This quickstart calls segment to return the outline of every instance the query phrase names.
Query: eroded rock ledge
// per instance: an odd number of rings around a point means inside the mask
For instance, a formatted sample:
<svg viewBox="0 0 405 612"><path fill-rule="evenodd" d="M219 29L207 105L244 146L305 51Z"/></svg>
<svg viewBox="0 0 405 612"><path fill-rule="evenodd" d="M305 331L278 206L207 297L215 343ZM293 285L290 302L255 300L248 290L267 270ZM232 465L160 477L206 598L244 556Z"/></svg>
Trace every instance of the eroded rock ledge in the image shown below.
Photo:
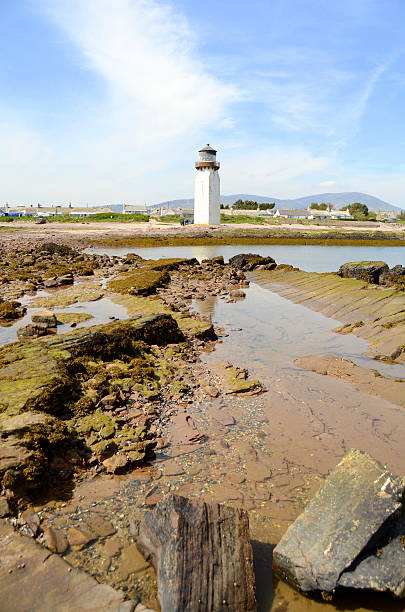
<svg viewBox="0 0 405 612"><path fill-rule="evenodd" d="M341 321L344 325L333 330L342 333L353 333L368 340L369 346L367 354L372 358L405 364L405 327L404 323L405 303L405 291L374 285L362 280L351 278L344 278L332 273L309 273L286 266L278 266L274 271L255 271L255 281L295 303L302 304L327 316Z"/></svg>

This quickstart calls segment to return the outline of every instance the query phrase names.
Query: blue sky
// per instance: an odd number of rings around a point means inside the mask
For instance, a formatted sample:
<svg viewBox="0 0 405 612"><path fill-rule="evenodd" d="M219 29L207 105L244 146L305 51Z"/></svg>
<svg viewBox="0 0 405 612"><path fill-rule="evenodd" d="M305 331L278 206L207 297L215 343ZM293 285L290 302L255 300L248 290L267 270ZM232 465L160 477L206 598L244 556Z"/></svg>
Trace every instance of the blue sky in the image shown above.
<svg viewBox="0 0 405 612"><path fill-rule="evenodd" d="M193 195L193 167L197 149L208 141L218 149L221 163L222 193L251 193L284 198L324 192L363 191L405 208L405 39L405 2L401 0L252 0L248 3L235 0L171 0L0 0L0 202L70 202L81 203L154 202Z"/></svg>

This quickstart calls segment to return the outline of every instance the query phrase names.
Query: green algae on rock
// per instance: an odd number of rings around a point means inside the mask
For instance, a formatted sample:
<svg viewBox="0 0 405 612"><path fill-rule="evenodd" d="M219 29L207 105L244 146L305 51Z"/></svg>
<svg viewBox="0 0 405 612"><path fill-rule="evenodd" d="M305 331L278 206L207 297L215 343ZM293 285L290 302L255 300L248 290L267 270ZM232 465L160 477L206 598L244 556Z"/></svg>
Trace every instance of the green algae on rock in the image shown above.
<svg viewBox="0 0 405 612"><path fill-rule="evenodd" d="M143 295L149 295L155 293L157 288L167 286L170 281L169 270L176 270L183 265L192 265L198 261L195 259L170 258L158 260L148 260L137 268L122 273L109 281L108 286L111 291L122 294Z"/></svg>
<svg viewBox="0 0 405 612"><path fill-rule="evenodd" d="M163 380L167 384L169 377L174 378L173 368L161 368L160 379L154 370L160 356L148 355L150 344L165 345L171 342L182 342L184 338L176 322L170 315L163 314L132 321L117 322L29 342L7 345L0 350L0 435L7 440L0 454L0 478L4 487L18 494L23 490L37 487L45 483L48 468L54 454L68 448L76 448L78 443L100 457L130 444L145 442L143 446L131 447L129 461L141 460L150 446L147 442L147 432L143 429L119 426L118 422L98 409L101 401L104 410L115 403L123 388L149 391L152 383L157 391ZM109 370L107 366L116 361L116 366ZM123 374L126 378L117 378Z"/></svg>
<svg viewBox="0 0 405 612"><path fill-rule="evenodd" d="M9 325L17 319L22 317L26 311L25 307L22 307L20 302L12 300L8 301L4 300L0 297L0 325L5 326Z"/></svg>
<svg viewBox="0 0 405 612"><path fill-rule="evenodd" d="M203 340L214 340L217 338L212 323L205 320L195 314L181 313L175 311L160 298L156 296L151 297L126 295L111 295L110 297L114 302L127 308L129 316L141 316L159 314L170 314L176 321L180 329L186 336L193 337Z"/></svg>
<svg viewBox="0 0 405 612"><path fill-rule="evenodd" d="M56 316L57 316L57 321L61 323L69 325L76 324L89 320L94 316L87 313L72 313L58 312Z"/></svg>
<svg viewBox="0 0 405 612"><path fill-rule="evenodd" d="M61 289L49 296L35 298L30 304L31 307L38 308L47 308L68 306L78 302L85 302L97 300L104 296L104 291L101 287L100 283L96 282L84 282L67 289Z"/></svg>

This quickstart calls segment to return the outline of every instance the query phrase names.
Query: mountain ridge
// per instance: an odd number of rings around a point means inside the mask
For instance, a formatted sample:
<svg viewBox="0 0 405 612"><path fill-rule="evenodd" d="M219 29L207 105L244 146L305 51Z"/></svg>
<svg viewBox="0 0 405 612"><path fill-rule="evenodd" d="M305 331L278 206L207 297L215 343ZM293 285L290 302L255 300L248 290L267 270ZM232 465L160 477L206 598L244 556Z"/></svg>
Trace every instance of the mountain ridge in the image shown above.
<svg viewBox="0 0 405 612"><path fill-rule="evenodd" d="M372 195L360 192L341 192L339 193L324 193L305 196L293 199L282 199L265 196L248 194L243 194L221 195L221 203L225 205L232 205L237 199L258 201L260 203L276 203L276 208L305 209L313 202L323 203L321 202L331 203L336 208L340 208L354 202L360 202L367 205L369 209L375 211L383 210L402 211L402 208L395 206ZM172 208L192 208L194 203L194 199L190 198L188 199L177 199L159 203L152 207L166 206Z"/></svg>

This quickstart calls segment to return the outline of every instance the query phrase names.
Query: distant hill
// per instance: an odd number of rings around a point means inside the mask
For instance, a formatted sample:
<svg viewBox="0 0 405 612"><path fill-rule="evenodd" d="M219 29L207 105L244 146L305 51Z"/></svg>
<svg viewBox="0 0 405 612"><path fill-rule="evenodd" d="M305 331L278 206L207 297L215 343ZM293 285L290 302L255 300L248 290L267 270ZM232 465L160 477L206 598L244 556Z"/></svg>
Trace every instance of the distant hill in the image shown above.
<svg viewBox="0 0 405 612"><path fill-rule="evenodd" d="M340 208L354 202L360 202L367 205L369 209L374 211L385 210L401 211L402 209L386 202L374 196L359 192L344 192L340 193L326 193L310 195L295 199L280 199L266 196L247 194L221 195L221 202L225 205L232 205L237 199L258 201L260 203L268 203L275 202L277 208L301 209L305 209L313 202L322 203L322 202L334 204L335 208ZM160 203L152 207L165 206L172 208L192 208L194 204L194 199L178 199Z"/></svg>

